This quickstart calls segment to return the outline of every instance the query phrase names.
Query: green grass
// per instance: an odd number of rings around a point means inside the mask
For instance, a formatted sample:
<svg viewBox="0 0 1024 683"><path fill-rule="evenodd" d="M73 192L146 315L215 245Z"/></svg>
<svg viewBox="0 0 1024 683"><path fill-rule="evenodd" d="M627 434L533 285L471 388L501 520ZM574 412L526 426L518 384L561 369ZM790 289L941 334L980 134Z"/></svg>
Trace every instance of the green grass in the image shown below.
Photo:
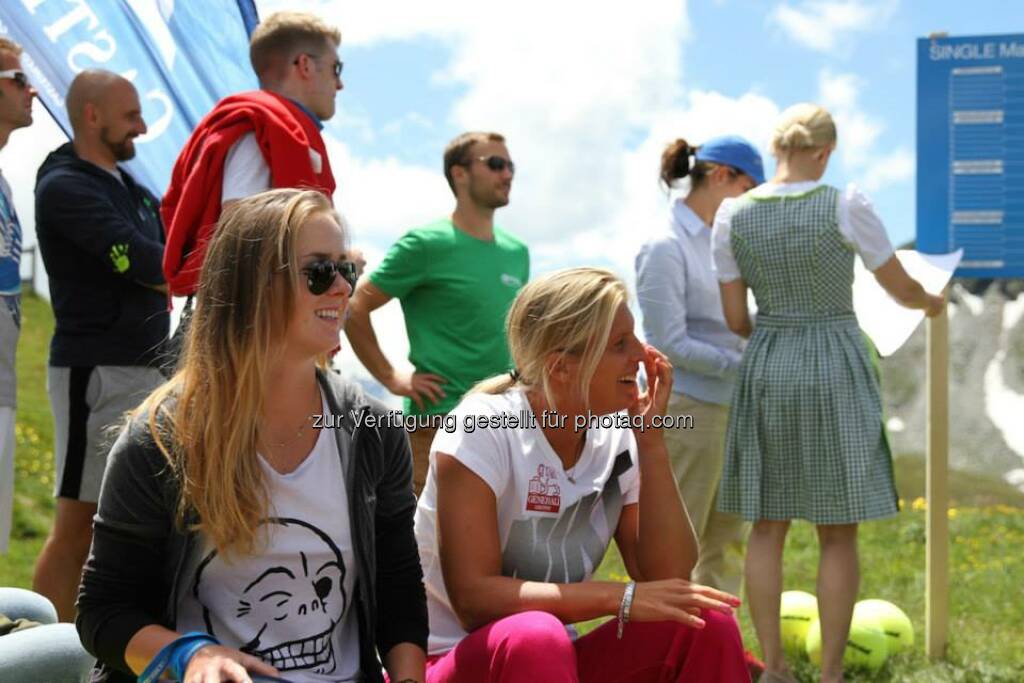
<svg viewBox="0 0 1024 683"><path fill-rule="evenodd" d="M23 296L22 328L17 355L18 408L16 418L15 499L11 545L7 556L0 556L0 586L30 587L33 566L51 525L54 506L52 494L54 476L52 415L46 391L46 367L50 340L54 327L52 311L48 302L34 295Z"/></svg>
<svg viewBox="0 0 1024 683"><path fill-rule="evenodd" d="M1024 681L1024 562L1024 494L998 480L962 472L951 473L950 482L953 511L950 520L951 545L950 646L947 661L933 664L923 654L925 544L923 503L924 465L920 458L906 457L894 461L898 488L905 501L903 512L893 519L861 526L862 597L879 597L900 605L914 621L916 642L912 652L891 658L877 676L850 677L852 681L998 683ZM14 530L9 555L0 557L0 585L30 587L32 568L52 520L53 455L52 422L46 390L46 360L54 323L48 302L34 296L24 297L24 321L18 352L18 402ZM786 588L815 592L817 546L811 525L794 523L785 552ZM599 572L600 579L626 580L620 557L613 546ZM741 628L748 648L758 649L746 609L740 611ZM802 681L816 681L814 668L806 661L795 664Z"/></svg>
<svg viewBox="0 0 1024 683"><path fill-rule="evenodd" d="M925 517L922 500L908 502L897 518L861 525L860 536L862 582L860 594L862 598L883 598L900 606L910 617L915 627L915 644L911 652L891 657L877 674L850 672L849 681L906 682L1019 683L1024 680L1024 603L1021 586L1024 580L1024 509L1007 503L1018 502L1019 494L1011 489L1009 497L983 507L974 507L976 499L969 494L956 500L950 512L950 644L946 662L930 662L924 653ZM786 589L814 592L818 551L813 526L795 521L788 538L784 557ZM618 552L611 547L597 575L605 580L627 580ZM740 625L747 648L758 652L757 641L746 608L740 610ZM805 659L792 663L800 681L817 681L817 669ZM991 501L998 487L988 486L977 493L981 500ZM898 470L914 472L918 467L909 465ZM591 622L580 630L587 631L599 622Z"/></svg>

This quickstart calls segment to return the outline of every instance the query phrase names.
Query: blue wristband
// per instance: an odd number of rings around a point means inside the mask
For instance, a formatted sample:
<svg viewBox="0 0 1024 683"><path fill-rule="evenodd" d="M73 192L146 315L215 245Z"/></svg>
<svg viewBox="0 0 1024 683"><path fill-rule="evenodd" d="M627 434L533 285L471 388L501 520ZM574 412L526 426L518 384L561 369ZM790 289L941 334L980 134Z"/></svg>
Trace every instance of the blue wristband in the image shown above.
<svg viewBox="0 0 1024 683"><path fill-rule="evenodd" d="M191 658L201 648L211 644L219 645L219 641L209 634L198 632L191 632L176 639L161 649L138 678L138 683L156 683L162 675L169 672L177 680L182 680L184 673Z"/></svg>

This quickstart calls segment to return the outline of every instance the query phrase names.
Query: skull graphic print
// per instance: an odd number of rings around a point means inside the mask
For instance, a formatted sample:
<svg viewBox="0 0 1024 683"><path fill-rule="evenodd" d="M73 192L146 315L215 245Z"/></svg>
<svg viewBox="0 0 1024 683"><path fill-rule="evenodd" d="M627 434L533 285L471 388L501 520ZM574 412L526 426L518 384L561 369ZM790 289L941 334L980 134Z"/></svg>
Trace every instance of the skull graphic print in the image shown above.
<svg viewBox="0 0 1024 683"><path fill-rule="evenodd" d="M258 657L283 672L302 671L312 674L331 674L338 666L334 634L348 606L348 595L345 588L346 567L338 547L327 534L307 522L288 518L269 518L263 528L274 537L267 554L222 557L215 550L208 553L198 565L192 584L192 595L201 607L207 631L224 642L237 642L240 650Z"/></svg>

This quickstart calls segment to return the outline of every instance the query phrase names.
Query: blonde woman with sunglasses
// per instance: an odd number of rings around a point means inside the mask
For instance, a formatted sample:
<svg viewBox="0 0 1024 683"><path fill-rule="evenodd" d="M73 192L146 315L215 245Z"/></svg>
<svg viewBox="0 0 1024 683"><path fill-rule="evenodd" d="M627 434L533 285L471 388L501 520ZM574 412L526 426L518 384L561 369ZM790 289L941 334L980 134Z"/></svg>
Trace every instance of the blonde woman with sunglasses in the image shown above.
<svg viewBox="0 0 1024 683"><path fill-rule="evenodd" d="M340 221L322 193L276 189L244 199L223 214L209 246L199 283L197 303L178 372L136 410L111 452L99 504L93 544L80 589L78 627L84 644L100 660L97 680L114 682L170 676L187 681L248 683L254 675L279 676L294 683L330 681L382 681L381 661L393 682L422 683L427 622L421 573L414 537L410 454L402 424L391 425L382 406L326 368L327 355L336 345L355 279Z"/></svg>

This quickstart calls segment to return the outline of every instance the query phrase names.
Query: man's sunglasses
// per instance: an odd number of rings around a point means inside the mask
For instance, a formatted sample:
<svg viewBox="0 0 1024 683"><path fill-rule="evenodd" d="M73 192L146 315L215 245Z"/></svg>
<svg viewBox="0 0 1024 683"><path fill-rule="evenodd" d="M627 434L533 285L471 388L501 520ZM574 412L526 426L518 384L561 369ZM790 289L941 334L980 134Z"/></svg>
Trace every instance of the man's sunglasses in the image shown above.
<svg viewBox="0 0 1024 683"><path fill-rule="evenodd" d="M341 276L354 292L357 279L357 271L355 262L341 260L341 261L322 260L313 262L301 269L307 278L307 286L310 293L314 295L320 295L326 292L334 283L336 274Z"/></svg>
<svg viewBox="0 0 1024 683"><path fill-rule="evenodd" d="M515 166L514 162L499 155L493 155L489 156L479 156L474 159L485 163L488 168L493 171L498 173L502 172L507 168L511 174L515 175Z"/></svg>
<svg viewBox="0 0 1024 683"><path fill-rule="evenodd" d="M20 89L24 89L30 85L29 79L23 71L17 70L4 70L0 72L0 78L13 80Z"/></svg>
<svg viewBox="0 0 1024 683"><path fill-rule="evenodd" d="M335 60L333 64L333 74L335 78L340 78L343 70L344 62L341 60ZM308 53L302 53L315 60L323 57L323 55L316 55ZM298 64L300 59L296 58L293 64Z"/></svg>

